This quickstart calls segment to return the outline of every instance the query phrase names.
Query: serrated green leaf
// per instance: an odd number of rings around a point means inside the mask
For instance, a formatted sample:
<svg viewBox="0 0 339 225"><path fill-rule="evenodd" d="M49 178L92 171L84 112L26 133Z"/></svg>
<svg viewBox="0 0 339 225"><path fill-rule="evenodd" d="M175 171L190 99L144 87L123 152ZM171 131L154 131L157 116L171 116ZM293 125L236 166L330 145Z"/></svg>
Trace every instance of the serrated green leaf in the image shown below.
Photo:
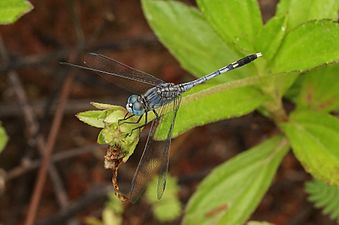
<svg viewBox="0 0 339 225"><path fill-rule="evenodd" d="M337 21L338 17L339 5L339 0L281 0L278 5L277 16L285 16L288 21L288 28L291 29L305 22L313 20L330 19ZM304 7L307 6L307 9Z"/></svg>
<svg viewBox="0 0 339 225"><path fill-rule="evenodd" d="M91 126L98 128L104 128L105 124L104 125L104 120L106 117L106 111L102 110L91 110L89 111L81 112L76 115L79 120Z"/></svg>
<svg viewBox="0 0 339 225"><path fill-rule="evenodd" d="M302 111L296 111L291 114L288 122L281 125L291 144L295 155L302 164L306 170L316 178L329 184L333 184L339 187L339 148L338 150L339 142L339 119L324 112Z"/></svg>
<svg viewBox="0 0 339 225"><path fill-rule="evenodd" d="M147 0L142 0L144 12L149 23L159 38L180 62L184 68L198 76L212 72L221 67L239 58L239 55L227 47L205 20L201 13L194 8L175 1ZM195 126L218 120L235 116L240 116L253 110L262 102L262 97L257 91L250 87L235 90L220 92L213 96L205 96L210 100L198 99L188 107L182 106L181 113L187 108L187 112L180 114L185 116L186 123L182 125L176 124L174 133L176 135ZM241 69L233 72L239 77L245 75L250 76L256 74L253 65L249 65ZM209 83L227 81L235 78L231 73L224 76L220 76ZM191 111L193 105L200 110ZM202 89L197 88L192 93ZM209 110L214 110L210 114ZM181 121L179 112L179 120Z"/></svg>
<svg viewBox="0 0 339 225"><path fill-rule="evenodd" d="M283 85L277 86L278 93L283 93L285 85L298 74L294 73L282 74L274 74L244 78L242 79L234 80L213 86L206 84L197 87L183 97L174 128L173 136L176 136L184 132L192 127L223 119L245 115L265 102L270 99L263 95L258 89L265 89L263 88L281 83L285 84ZM155 135L155 139L160 140L166 139L167 135L170 119L170 115L165 115L164 122L166 124L158 128ZM245 87L252 86L250 85L257 87L252 89L242 89ZM187 112L183 111L183 109L187 108ZM150 120L154 119L151 114ZM235 91L239 89L241 90L239 92ZM211 100L204 101L209 98ZM172 110L170 106L168 110ZM247 92L249 96L246 95Z"/></svg>
<svg viewBox="0 0 339 225"><path fill-rule="evenodd" d="M278 17L276 16L267 22L257 37L256 46L257 51L261 51L263 55L263 63L259 64L262 74L270 74L271 72L267 67L267 65L274 57L278 50L286 33L286 17ZM264 92L266 94L271 97L267 101L276 101L276 99L281 99L286 90L291 86L298 75L297 73L287 73L283 79L278 79L261 86L261 88Z"/></svg>
<svg viewBox="0 0 339 225"><path fill-rule="evenodd" d="M317 111L321 111L328 112L334 110L339 110L339 64L334 64L313 70L302 75L299 88L298 93L294 100L296 103L298 108L306 108Z"/></svg>
<svg viewBox="0 0 339 225"><path fill-rule="evenodd" d="M184 68L193 74L198 77L214 71L219 68L241 57L240 55L228 47L209 25L201 13L196 8L188 6L180 2L176 1L150 0L143 0L142 3L144 13L149 24L160 40L176 58ZM253 67L245 67L236 71L236 74L245 75L253 75L254 71ZM215 78L220 81L227 80L225 75Z"/></svg>
<svg viewBox="0 0 339 225"><path fill-rule="evenodd" d="M274 55L277 51L285 35L286 31L286 17L273 17L272 19L267 22L263 28L258 34L256 38L255 47L256 45L256 51L258 51L262 52L263 56L264 59L268 60L272 59Z"/></svg>
<svg viewBox="0 0 339 225"><path fill-rule="evenodd" d="M288 145L287 140L280 136L276 136L239 155L214 169L203 181L199 186L197 190L189 201L183 223L185 225L208 225L212 224L225 225L243 225L259 203L261 199L271 183L278 166L288 149Z"/></svg>
<svg viewBox="0 0 339 225"><path fill-rule="evenodd" d="M296 71L304 71L325 64L331 63L339 60L339 24L327 20L322 21L315 21L304 24L292 30L288 33L283 41L279 51L273 61L271 67L272 72L274 73Z"/></svg>
<svg viewBox="0 0 339 225"><path fill-rule="evenodd" d="M8 137L5 130L1 125L0 123L0 153L2 152L5 147L5 145L6 145L8 141Z"/></svg>
<svg viewBox="0 0 339 225"><path fill-rule="evenodd" d="M323 213L330 216L330 218L339 222L339 188L335 186L330 186L325 183L318 180L314 180L306 183L305 188L306 192L309 194L308 200L313 203L316 207L322 209Z"/></svg>
<svg viewBox="0 0 339 225"><path fill-rule="evenodd" d="M257 0L198 0L197 3L209 22L215 30L223 39L227 43L232 45L236 49L241 50L241 52L246 54L251 53L254 49L255 35L261 30L262 26L262 20L260 11L259 6Z"/></svg>
<svg viewBox="0 0 339 225"><path fill-rule="evenodd" d="M33 9L32 5L29 1L25 0L1 0L0 3L0 24L9 24L14 22L19 18Z"/></svg>

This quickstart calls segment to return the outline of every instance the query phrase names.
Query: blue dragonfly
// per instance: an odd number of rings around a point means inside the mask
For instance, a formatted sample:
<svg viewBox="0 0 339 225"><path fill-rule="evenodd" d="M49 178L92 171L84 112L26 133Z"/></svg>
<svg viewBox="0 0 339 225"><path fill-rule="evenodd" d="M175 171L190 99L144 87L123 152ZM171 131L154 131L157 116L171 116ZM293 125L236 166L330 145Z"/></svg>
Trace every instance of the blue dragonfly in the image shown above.
<svg viewBox="0 0 339 225"><path fill-rule="evenodd" d="M143 150L142 154L132 180L130 190L126 197L131 201L135 202L143 192L146 184L156 169L159 173L157 188L157 198L161 199L166 186L166 181L169 165L169 152L176 116L181 102L182 94L196 86L205 82L222 74L245 65L262 56L260 53L251 54L213 72L195 80L189 82L177 84L166 82L156 77L128 66L106 56L95 53L88 53L84 59L84 66L67 63L61 63L67 65L94 72L110 82L116 85L135 93L128 98L126 106L127 112L125 116L120 122L123 123L132 123L139 124L143 117L145 122L141 125L134 128L131 132L137 129L143 128L148 122L148 114L153 111L155 118L150 124L149 132ZM166 127L167 131L166 139L160 148L155 148L153 143L152 138L158 125L162 125L163 116L165 112L164 107L168 105L172 109L166 112L169 116L171 123ZM139 117L135 122L129 121L130 117Z"/></svg>

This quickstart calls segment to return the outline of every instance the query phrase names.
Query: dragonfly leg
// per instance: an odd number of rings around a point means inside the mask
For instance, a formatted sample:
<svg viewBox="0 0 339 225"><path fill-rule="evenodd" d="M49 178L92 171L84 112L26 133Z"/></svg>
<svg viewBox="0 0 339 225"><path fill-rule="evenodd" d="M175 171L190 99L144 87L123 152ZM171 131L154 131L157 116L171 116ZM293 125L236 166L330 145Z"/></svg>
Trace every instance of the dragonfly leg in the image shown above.
<svg viewBox="0 0 339 225"><path fill-rule="evenodd" d="M130 116L128 112L127 112L124 117L123 119L119 119L118 122L119 125L125 123L130 123L125 121L134 116L132 113Z"/></svg>
<svg viewBox="0 0 339 225"><path fill-rule="evenodd" d="M155 115L157 119L159 119L159 115L158 114L155 110L154 108L153 110L152 110Z"/></svg>
<svg viewBox="0 0 339 225"><path fill-rule="evenodd" d="M143 127L147 124L147 113L146 113L142 115L138 118L138 120L134 122L134 121L129 122L125 122L125 123L130 124L138 124L145 114L145 123L142 125L132 129L131 132L130 132L125 136L128 137L126 136L131 136L134 131L134 130L139 129Z"/></svg>
<svg viewBox="0 0 339 225"><path fill-rule="evenodd" d="M147 116L147 111L144 115L145 115L145 123L144 124L137 127L133 128L129 134L128 133L129 136L132 135L132 134L135 130L140 129L147 125L148 121ZM143 116L142 114L142 117L141 115L136 123L140 122L140 121Z"/></svg>

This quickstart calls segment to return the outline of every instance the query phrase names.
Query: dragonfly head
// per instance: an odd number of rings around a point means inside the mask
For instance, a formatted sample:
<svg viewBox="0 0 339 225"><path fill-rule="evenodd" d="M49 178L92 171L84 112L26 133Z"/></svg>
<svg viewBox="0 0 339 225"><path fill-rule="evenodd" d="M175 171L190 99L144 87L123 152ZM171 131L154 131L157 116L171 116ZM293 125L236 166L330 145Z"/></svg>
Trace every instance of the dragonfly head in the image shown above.
<svg viewBox="0 0 339 225"><path fill-rule="evenodd" d="M132 114L138 116L144 115L145 111L144 105L140 96L138 95L131 95L128 99L126 106L127 111Z"/></svg>

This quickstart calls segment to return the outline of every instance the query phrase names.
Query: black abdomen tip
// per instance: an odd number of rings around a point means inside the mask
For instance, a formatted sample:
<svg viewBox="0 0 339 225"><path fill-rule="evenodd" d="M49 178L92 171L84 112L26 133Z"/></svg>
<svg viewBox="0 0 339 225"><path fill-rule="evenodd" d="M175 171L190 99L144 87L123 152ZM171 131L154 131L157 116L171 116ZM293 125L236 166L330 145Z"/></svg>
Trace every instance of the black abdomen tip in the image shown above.
<svg viewBox="0 0 339 225"><path fill-rule="evenodd" d="M252 54L245 57L241 59L236 62L239 65L236 67L239 67L249 63L258 58L262 56L262 54L260 53L254 53L256 54Z"/></svg>

